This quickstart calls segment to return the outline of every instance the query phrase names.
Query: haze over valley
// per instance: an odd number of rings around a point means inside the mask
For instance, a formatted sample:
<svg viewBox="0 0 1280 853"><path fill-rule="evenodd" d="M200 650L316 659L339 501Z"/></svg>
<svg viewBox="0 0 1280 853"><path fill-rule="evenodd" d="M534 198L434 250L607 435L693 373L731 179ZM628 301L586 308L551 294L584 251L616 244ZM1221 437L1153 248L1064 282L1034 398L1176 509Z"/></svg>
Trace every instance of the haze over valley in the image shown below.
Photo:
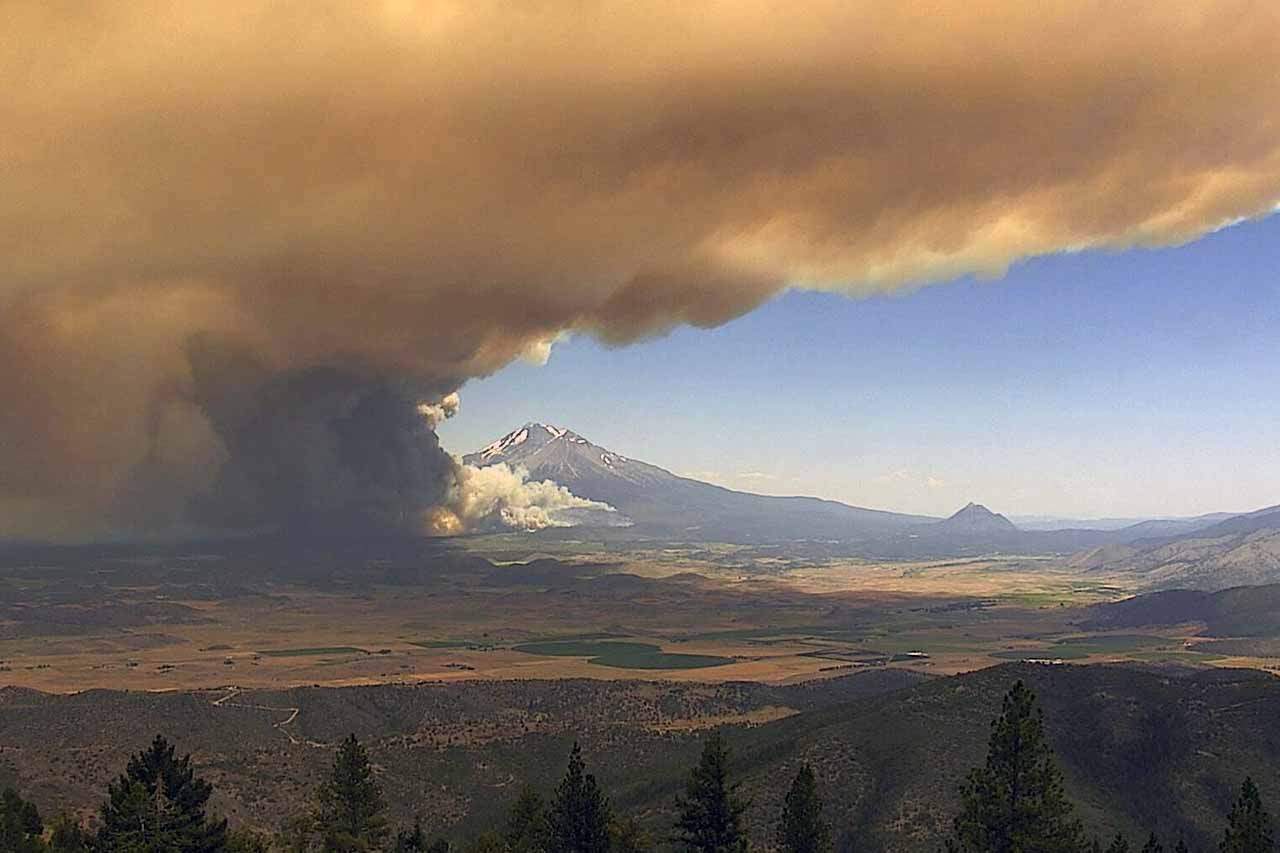
<svg viewBox="0 0 1280 853"><path fill-rule="evenodd" d="M1274 853L1280 806L1280 174L1280 3L1252 0L1145 3L806 0L772 2L351 0L288 4L261 0L10 0L0 4L0 707L0 853L1197 853Z"/></svg>

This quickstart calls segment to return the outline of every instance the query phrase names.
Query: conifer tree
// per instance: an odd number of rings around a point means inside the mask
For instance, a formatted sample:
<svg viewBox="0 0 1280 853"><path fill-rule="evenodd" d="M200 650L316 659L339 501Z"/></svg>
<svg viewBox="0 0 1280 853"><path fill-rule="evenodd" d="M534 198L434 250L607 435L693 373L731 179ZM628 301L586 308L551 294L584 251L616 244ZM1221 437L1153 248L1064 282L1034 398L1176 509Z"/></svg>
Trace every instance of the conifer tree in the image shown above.
<svg viewBox="0 0 1280 853"><path fill-rule="evenodd" d="M1118 833L1107 848L1107 853L1129 853L1129 844L1127 839L1122 834Z"/></svg>
<svg viewBox="0 0 1280 853"><path fill-rule="evenodd" d="M36 806L30 802L23 800L14 788L6 788L0 795L0 851L7 853L39 853L43 848L42 838L43 824Z"/></svg>
<svg viewBox="0 0 1280 853"><path fill-rule="evenodd" d="M1142 853L1164 853L1163 845L1159 841L1155 833L1151 832L1148 839L1142 849Z"/></svg>
<svg viewBox="0 0 1280 853"><path fill-rule="evenodd" d="M92 847L92 837L87 833L78 820L69 815L64 813L55 818L50 825L50 835L48 843L48 847L51 853L89 853Z"/></svg>
<svg viewBox="0 0 1280 853"><path fill-rule="evenodd" d="M818 794L815 776L809 764L803 764L798 772L785 799L778 829L777 845L785 853L830 853L832 847L829 827L822 815L822 803Z"/></svg>
<svg viewBox="0 0 1280 853"><path fill-rule="evenodd" d="M1246 778L1242 785L1240 795L1234 804L1228 818L1228 826L1219 846L1221 853L1272 853L1274 846L1271 819L1263 807L1259 791L1251 778Z"/></svg>
<svg viewBox="0 0 1280 853"><path fill-rule="evenodd" d="M225 820L209 820L204 809L213 790L210 784L195 776L189 755L176 759L174 747L158 735L148 749L133 756L128 763L124 774L108 786L108 800L101 806L101 824L95 847L100 853L222 853L226 848L227 834Z"/></svg>
<svg viewBox="0 0 1280 853"><path fill-rule="evenodd" d="M557 787L547 817L549 849L558 853L608 853L610 846L609 826L611 821L611 809L593 774L586 773L579 745L575 742L572 748L566 773Z"/></svg>
<svg viewBox="0 0 1280 853"><path fill-rule="evenodd" d="M1060 774L1045 738L1041 711L1036 706L1033 693L1019 680L1004 698L1001 716L993 721L986 766L972 770L961 789L962 807L954 822L953 835L946 843L947 850L956 853L1075 853L1086 847L1080 823L1072 817L1073 808L1065 795Z"/></svg>
<svg viewBox="0 0 1280 853"><path fill-rule="evenodd" d="M508 848L512 853L548 853L548 828L546 806L542 798L532 786L525 785L519 794L510 811L505 835Z"/></svg>
<svg viewBox="0 0 1280 853"><path fill-rule="evenodd" d="M375 778L365 749L352 733L341 744L335 757L330 778L318 788L313 819L314 826L321 836L323 849L329 853L362 853L380 849L388 833L384 803L380 786Z"/></svg>
<svg viewBox="0 0 1280 853"><path fill-rule="evenodd" d="M615 818L610 826L611 844L611 853L650 853L653 848L653 841L651 837L632 816Z"/></svg>
<svg viewBox="0 0 1280 853"><path fill-rule="evenodd" d="M289 816L283 820L279 829L274 838L274 845L276 849L287 853L309 853L314 850L315 826L314 816L310 811Z"/></svg>
<svg viewBox="0 0 1280 853"><path fill-rule="evenodd" d="M1174 849L1174 853L1189 853L1189 851L1184 838L1180 837Z"/></svg>
<svg viewBox="0 0 1280 853"><path fill-rule="evenodd" d="M415 817L413 825L410 829L402 829L397 832L391 848L392 853L426 853L428 842L422 828L420 818Z"/></svg>
<svg viewBox="0 0 1280 853"><path fill-rule="evenodd" d="M742 828L742 817L747 805L739 799L733 786L728 782L728 750L720 733L715 731L705 742L699 764L692 772L684 794L678 800L677 839L692 851L700 853L745 853L748 841Z"/></svg>

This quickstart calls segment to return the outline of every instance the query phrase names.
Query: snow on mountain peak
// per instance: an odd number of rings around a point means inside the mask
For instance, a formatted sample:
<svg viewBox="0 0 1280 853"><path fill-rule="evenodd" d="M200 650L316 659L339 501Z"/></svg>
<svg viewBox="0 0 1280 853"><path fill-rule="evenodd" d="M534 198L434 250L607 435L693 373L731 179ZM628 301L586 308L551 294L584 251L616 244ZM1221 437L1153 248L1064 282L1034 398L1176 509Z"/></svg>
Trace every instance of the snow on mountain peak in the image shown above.
<svg viewBox="0 0 1280 853"><path fill-rule="evenodd" d="M535 450L547 444L560 440L579 445L590 445L588 441L567 428L532 421L483 448L476 454L483 464L493 461L505 455L526 442L532 441L528 449Z"/></svg>
<svg viewBox="0 0 1280 853"><path fill-rule="evenodd" d="M502 454L511 448L523 443L529 438L529 427L525 426L488 445L479 452L482 460L487 461L493 457Z"/></svg>

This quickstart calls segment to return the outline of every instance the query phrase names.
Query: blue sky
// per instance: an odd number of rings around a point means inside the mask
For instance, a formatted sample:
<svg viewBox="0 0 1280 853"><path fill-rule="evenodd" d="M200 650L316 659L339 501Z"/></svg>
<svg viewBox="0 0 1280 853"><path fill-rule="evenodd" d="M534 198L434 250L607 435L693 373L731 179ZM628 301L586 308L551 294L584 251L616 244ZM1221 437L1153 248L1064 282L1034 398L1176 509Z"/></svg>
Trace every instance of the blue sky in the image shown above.
<svg viewBox="0 0 1280 853"><path fill-rule="evenodd" d="M860 299L796 290L717 330L679 329L665 337L614 350L583 336L559 343L545 367L520 363L462 388L462 412L440 429L444 445L455 453L471 451L526 420L569 426L597 443L679 472L754 492L818 495L867 506L945 514L973 499L1008 514L1053 514L1083 517L1188 514L1280 504L1280 215L1223 230L1178 248L1056 255L1022 262L998 280L962 279L891 296Z"/></svg>

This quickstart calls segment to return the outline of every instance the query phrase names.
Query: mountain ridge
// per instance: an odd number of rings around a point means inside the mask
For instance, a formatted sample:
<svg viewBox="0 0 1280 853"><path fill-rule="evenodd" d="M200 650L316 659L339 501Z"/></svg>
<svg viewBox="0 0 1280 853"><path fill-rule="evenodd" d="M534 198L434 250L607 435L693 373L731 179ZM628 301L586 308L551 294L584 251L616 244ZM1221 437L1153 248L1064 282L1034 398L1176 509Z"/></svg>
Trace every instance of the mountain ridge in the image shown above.
<svg viewBox="0 0 1280 853"><path fill-rule="evenodd" d="M686 477L597 445L570 429L538 422L528 422L478 451L462 457L465 464L481 466L503 463L525 468L532 479L551 479L580 496L612 505L634 522L634 532L751 542L794 539L863 540L941 520L935 517L877 510L810 496L771 496L739 491Z"/></svg>
<svg viewBox="0 0 1280 853"><path fill-rule="evenodd" d="M596 444L570 428L530 421L462 459L466 464L480 466L502 463L525 468L533 480L552 480L584 498L608 503L634 524L611 534L688 541L722 541L746 544L787 541L833 542L851 554L888 559L972 556L997 553L1067 555L1077 568L1108 568L1154 549L1190 539L1218 537L1265 539L1275 531L1276 567L1271 570L1272 543L1250 544L1230 559L1246 562L1250 554L1263 553L1265 565L1262 572L1242 571L1221 581L1220 586L1280 579L1280 505L1242 514L1212 513L1192 518L1143 520L1118 529L1063 528L1025 529L980 503L971 502L946 518L862 507L817 497L759 495L689 478ZM1180 579L1175 571L1158 581L1163 585ZM545 535L577 535L570 528Z"/></svg>

